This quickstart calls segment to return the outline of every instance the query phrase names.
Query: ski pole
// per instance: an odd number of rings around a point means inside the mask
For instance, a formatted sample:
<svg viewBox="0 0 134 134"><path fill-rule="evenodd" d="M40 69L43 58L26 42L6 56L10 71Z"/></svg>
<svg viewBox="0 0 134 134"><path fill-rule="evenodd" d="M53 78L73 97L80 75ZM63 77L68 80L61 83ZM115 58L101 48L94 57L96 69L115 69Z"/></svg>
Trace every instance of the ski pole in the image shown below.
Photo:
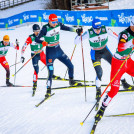
<svg viewBox="0 0 134 134"><path fill-rule="evenodd" d="M21 61L17 62L17 63L10 66L11 67L20 63L22 62Z"/></svg>
<svg viewBox="0 0 134 134"><path fill-rule="evenodd" d="M85 70L84 57L83 47L82 38L82 34L81 36L81 44L82 54L83 66L83 71L84 79L84 83L85 87L84 85L85 89L85 101L87 101L86 98L86 89L85 76Z"/></svg>
<svg viewBox="0 0 134 134"><path fill-rule="evenodd" d="M73 56L76 46L76 43L75 46L73 50L72 55L70 60L72 60ZM67 68L64 78L65 79L68 69Z"/></svg>
<svg viewBox="0 0 134 134"><path fill-rule="evenodd" d="M16 47L16 52L15 65L15 72L16 74L16 69L17 57L17 49ZM14 84L15 86L16 75L14 78ZM18 45L18 40L16 38L16 45Z"/></svg>
<svg viewBox="0 0 134 134"><path fill-rule="evenodd" d="M121 65L120 67L114 76L105 89L101 95L101 98L103 96L107 89L111 84L115 78L118 74L122 67L130 56L130 55L133 50L132 48L132 50L129 54ZM80 124L83 125L86 120L96 105L97 103L97 101L90 111L86 117Z"/></svg>
<svg viewBox="0 0 134 134"><path fill-rule="evenodd" d="M40 70L42 71L46 66L46 65Z"/></svg>
<svg viewBox="0 0 134 134"><path fill-rule="evenodd" d="M39 51L40 53L40 50L38 51L26 62L16 73L12 75L14 77L25 65L38 53Z"/></svg>
<svg viewBox="0 0 134 134"><path fill-rule="evenodd" d="M114 35L118 37L118 34L116 32L112 32L114 31L110 28L108 28Z"/></svg>

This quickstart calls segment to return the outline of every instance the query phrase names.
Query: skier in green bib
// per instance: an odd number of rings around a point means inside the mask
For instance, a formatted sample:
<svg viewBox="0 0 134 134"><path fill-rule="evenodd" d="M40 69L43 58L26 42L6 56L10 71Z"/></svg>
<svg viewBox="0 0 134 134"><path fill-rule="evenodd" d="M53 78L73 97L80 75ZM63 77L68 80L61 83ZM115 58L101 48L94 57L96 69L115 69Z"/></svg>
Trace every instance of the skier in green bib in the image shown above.
<svg viewBox="0 0 134 134"><path fill-rule="evenodd" d="M75 29L71 27L66 26L58 21L57 15L55 14L50 14L49 16L49 20L48 24L44 25L42 28L41 32L40 32L38 37L34 40L38 43L44 44L45 42L46 48L46 60L47 66L49 73L47 84L47 91L45 96L46 98L50 96L51 94L52 79L54 68L53 69L53 64L55 60L56 59L57 59L67 66L68 70L69 80L69 84L72 85L81 85L81 83L76 83L73 79L74 71L74 67L68 56L64 53L60 46L60 41L59 43L60 35L60 30L70 31L72 32L76 32L76 29ZM45 41L39 39L43 36ZM46 46L46 42L48 43Z"/></svg>
<svg viewBox="0 0 134 134"><path fill-rule="evenodd" d="M99 101L101 96L101 82L103 71L101 65L101 59L104 59L106 61L110 64L111 64L112 57L112 53L110 51L107 46L108 38L108 34L116 38L117 40L118 36L115 32L112 32L103 25L101 24L101 20L99 19L94 19L92 22L92 27L89 29L82 35L82 30L80 31L79 32L78 36L76 36L75 40L75 44L77 44L81 42L81 36L82 36L82 40L87 39L89 40L89 42L91 49L90 53L92 62L97 75L96 78L96 100ZM124 79L123 77L122 79Z"/></svg>
<svg viewBox="0 0 134 134"><path fill-rule="evenodd" d="M43 50L43 45L40 43L36 43L35 41L36 35L37 37L40 31L40 26L38 24L34 24L32 27L33 31L33 34L29 35L29 36L26 40L22 48L21 53L21 61L23 64L25 60L24 53L28 45L30 45L31 51L31 57L33 57L32 60L33 68L34 68L33 83L33 92L32 96L36 95L35 94L35 93L37 86L37 82L39 70L39 67L38 62L41 61L45 66L46 64L46 56Z"/></svg>
<svg viewBox="0 0 134 134"><path fill-rule="evenodd" d="M12 43L11 44L10 39L8 35L6 35L3 37L3 41L0 41L0 63L4 68L6 71L6 85L9 86L14 86L10 81L9 83L10 77L10 70L9 65L6 59L6 57L5 57L10 47L14 48L15 49L19 50L19 45L17 44Z"/></svg>
<svg viewBox="0 0 134 134"><path fill-rule="evenodd" d="M119 33L118 44L118 46L115 53L112 58L111 69L111 73L110 80L112 80L111 84L111 88L109 92L107 94L102 102L102 105L97 113L95 117L95 119L97 122L100 121L103 116L106 109L109 104L116 95L118 92L120 85L120 80L123 74L126 73L131 76L134 77L134 18L133 16L130 22L130 26L124 30Z"/></svg>

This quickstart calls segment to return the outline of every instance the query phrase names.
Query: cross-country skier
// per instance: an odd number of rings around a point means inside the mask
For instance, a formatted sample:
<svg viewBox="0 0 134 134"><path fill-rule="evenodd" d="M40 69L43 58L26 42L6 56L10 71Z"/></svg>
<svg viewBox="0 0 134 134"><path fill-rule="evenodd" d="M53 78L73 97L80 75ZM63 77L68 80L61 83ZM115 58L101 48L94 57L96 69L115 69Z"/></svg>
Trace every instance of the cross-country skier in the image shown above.
<svg viewBox="0 0 134 134"><path fill-rule="evenodd" d="M39 66L38 64L39 60L46 65L46 56L43 50L43 46L42 43L36 43L35 41L36 35L37 37L40 31L40 26L38 24L34 24L32 27L33 30L33 34L29 35L29 36L26 41L22 48L21 53L21 59L22 63L23 63L25 59L24 57L24 53L28 45L30 44L31 50L31 57L33 57L32 60L33 68L34 68L33 83L33 92L32 97L33 95L34 97L37 86L37 82L39 70Z"/></svg>
<svg viewBox="0 0 134 134"><path fill-rule="evenodd" d="M74 28L68 27L59 22L58 21L57 15L53 14L50 14L49 16L49 20L48 24L44 25L40 33L39 34L38 38L36 38L35 42L41 43L46 45L46 58L47 66L49 73L47 84L47 91L45 97L49 97L51 95L51 91L52 79L53 73L54 67L53 69L53 64L55 60L56 59L60 60L63 63L68 67L69 80L69 84L71 85L75 85L76 83L73 79L74 71L74 67L67 55L66 55L60 47L60 41L59 43L60 35L60 30L70 31L72 32L76 32L76 30ZM41 36L42 38L43 36L45 41L40 40ZM47 42L48 44L45 43ZM79 84L81 85L80 82Z"/></svg>
<svg viewBox="0 0 134 134"><path fill-rule="evenodd" d="M134 16L130 22L130 27L121 32L120 33L118 39L118 47L116 51L116 52L112 58L111 71L111 77L110 79L112 80L117 72L119 72L118 73L115 78L112 82L111 85L111 89L107 94L104 100L103 100L101 108L100 108L95 117L96 122L97 121L100 121L103 116L105 110L108 105L112 99L118 92L120 85L120 80L123 74L125 73L129 74L129 75L134 77L134 68L133 70L134 64L134 56L133 52L134 46ZM126 60L122 67L121 66L124 61L125 60ZM120 66L122 68L119 70ZM127 56L130 55L130 57ZM126 59L127 57L127 61Z"/></svg>
<svg viewBox="0 0 134 134"><path fill-rule="evenodd" d="M92 27L89 29L82 35L83 29L82 28L78 30L78 36L76 36L75 40L75 44L77 44L81 42L81 36L82 36L82 40L87 39L89 40L89 42L91 49L90 53L92 62L97 75L96 78L96 100L99 101L101 96L101 80L103 72L101 65L101 59L102 59L106 60L110 65L111 63L112 57L112 53L110 51L107 46L108 38L108 34L112 36L117 39L118 37L115 32L111 32L111 30L107 28L103 25L101 24L101 20L99 19L94 19L92 22Z"/></svg>
<svg viewBox="0 0 134 134"><path fill-rule="evenodd" d="M10 81L9 83L10 77L10 70L9 65L5 57L10 47L14 47L12 48L19 50L19 45L17 44L12 43L11 44L10 39L8 35L6 35L3 37L3 41L0 41L0 63L4 68L6 71L6 85L9 86L13 86L13 85Z"/></svg>

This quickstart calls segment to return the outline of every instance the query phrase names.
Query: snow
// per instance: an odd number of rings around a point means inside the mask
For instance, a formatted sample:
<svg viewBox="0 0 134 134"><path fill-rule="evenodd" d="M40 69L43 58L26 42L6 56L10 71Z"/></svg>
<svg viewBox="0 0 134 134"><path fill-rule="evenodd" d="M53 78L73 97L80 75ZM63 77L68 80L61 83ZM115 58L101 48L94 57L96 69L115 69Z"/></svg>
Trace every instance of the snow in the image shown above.
<svg viewBox="0 0 134 134"><path fill-rule="evenodd" d="M46 80L38 80L38 85L36 93L34 97L32 97L32 87L0 87L0 134L89 134L91 130L96 112L94 109L81 127L80 123L85 119L85 118L95 103L95 97L96 91L95 87L86 87L86 94L87 100L85 103L85 88L79 88L69 89L53 90L55 95L37 108L34 106L38 103L43 99L46 92ZM95 134L132 134L134 129L134 125L133 124L134 120L133 116L127 116L125 117L103 117L102 119L98 124ZM118 93L113 99L105 111L105 115L121 114L134 112L134 93L132 92L130 93ZM15 43L16 37L19 41L20 47L21 49L26 39L32 32L31 25L20 27L13 30L6 30L0 31L0 40L2 40L2 37L7 34L10 36L10 41ZM18 85L32 86L33 75L33 71L32 62L30 61L27 65L22 68L17 74L15 84ZM86 80L94 81L96 76L91 60L90 55L90 48L87 40L82 42L84 51L84 55L85 69ZM74 40L76 33L69 32L65 31L61 31L60 45L64 52L70 57L71 57L74 47L75 47ZM76 46L72 61L74 65L74 79L83 79L83 66L82 57L81 44ZM110 80L110 65L102 59L103 76L102 79L102 84L108 84ZM64 77L67 67L57 60L54 63L54 74L58 76ZM15 63L16 50L11 48L8 53L6 58L10 66ZM110 36L109 38L108 46L112 53L114 53L117 45L117 40ZM6 73L2 66L0 66L0 85L5 85ZM39 73L39 77L48 77L48 72L46 67L41 71L44 66L40 61L39 64L40 69ZM67 86L70 84L65 81L59 81L53 80L53 87ZM31 57L30 52L30 46L28 46L25 53L25 62ZM10 70L11 72L11 77L10 81L14 84L14 77L12 76L15 72L15 67L11 67ZM121 31L126 28L117 27L119 28L109 27L118 34ZM126 74L125 73L125 77L128 83L133 84L131 77ZM17 61L20 61L21 54L20 49L17 53ZM25 64L19 63L17 66L17 70ZM6 16L6 12L2 12L2 16ZM133 0L127 0L128 4ZM19 13L17 9L19 7L16 7L16 12ZM88 27L84 27L84 32ZM102 87L102 91L104 91L105 87ZM9 12L14 10L8 9ZM105 93L104 95L101 100L105 97ZM119 0L115 1L119 3ZM125 3L121 7L125 6ZM40 26L42 24L38 23Z"/></svg>

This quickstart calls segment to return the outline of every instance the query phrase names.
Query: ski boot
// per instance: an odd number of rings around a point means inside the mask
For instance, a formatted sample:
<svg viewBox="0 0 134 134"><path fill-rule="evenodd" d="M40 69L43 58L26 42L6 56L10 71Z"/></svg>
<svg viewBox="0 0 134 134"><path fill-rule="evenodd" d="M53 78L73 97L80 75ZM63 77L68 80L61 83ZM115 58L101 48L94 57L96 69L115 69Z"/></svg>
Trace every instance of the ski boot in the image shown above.
<svg viewBox="0 0 134 134"><path fill-rule="evenodd" d="M95 117L95 121L98 122L100 121L104 114L104 112L106 108L107 107L102 104L101 108L100 108Z"/></svg>
<svg viewBox="0 0 134 134"><path fill-rule="evenodd" d="M99 101L101 97L101 87L96 87L96 100Z"/></svg>
<svg viewBox="0 0 134 134"><path fill-rule="evenodd" d="M97 101L95 111L97 111L98 110L101 97L101 87L96 87L96 99Z"/></svg>
<svg viewBox="0 0 134 134"><path fill-rule="evenodd" d="M50 97L51 93L51 88L49 87L48 86L47 91L45 95L45 99L46 98Z"/></svg>
<svg viewBox="0 0 134 134"><path fill-rule="evenodd" d="M124 89L129 90L134 90L134 86L131 85L127 83L125 79L121 80L121 81Z"/></svg>
<svg viewBox="0 0 134 134"><path fill-rule="evenodd" d="M36 91L37 85L37 81L33 83L33 89L32 98L34 96Z"/></svg>
<svg viewBox="0 0 134 134"><path fill-rule="evenodd" d="M13 84L9 82L9 79L8 81L7 79L6 84L8 87L13 87L14 85Z"/></svg>
<svg viewBox="0 0 134 134"><path fill-rule="evenodd" d="M83 84L81 83L79 83L73 80L73 78L69 78L69 82L70 86L83 86Z"/></svg>

